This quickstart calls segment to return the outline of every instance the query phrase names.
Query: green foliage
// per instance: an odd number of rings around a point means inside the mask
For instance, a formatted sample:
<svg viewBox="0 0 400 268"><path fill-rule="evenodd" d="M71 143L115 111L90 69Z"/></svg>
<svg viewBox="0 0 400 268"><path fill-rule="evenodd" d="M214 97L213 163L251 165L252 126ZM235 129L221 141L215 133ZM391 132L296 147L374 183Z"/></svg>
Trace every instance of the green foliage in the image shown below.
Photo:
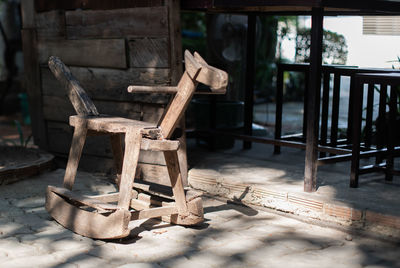
<svg viewBox="0 0 400 268"><path fill-rule="evenodd" d="M324 64L346 64L348 51L346 41L343 35L330 31L324 30L323 37L323 52L322 56ZM297 33L296 42L296 62L309 62L310 49L311 43L311 29L298 29Z"/></svg>
<svg viewBox="0 0 400 268"><path fill-rule="evenodd" d="M272 93L275 90L272 84L275 68L274 64L276 51L277 35L278 17L272 16L259 16L259 25L260 27L257 38L256 59L255 87L260 93L260 97L266 97Z"/></svg>
<svg viewBox="0 0 400 268"><path fill-rule="evenodd" d="M19 146L26 148L29 142L32 137L32 135L29 135L25 140L24 135L22 129L22 127L19 121L15 120L14 121L14 122L16 126L19 136L19 142L20 142Z"/></svg>
<svg viewBox="0 0 400 268"><path fill-rule="evenodd" d="M181 12L181 27L183 31L188 31L200 33L202 34L202 37L188 37L182 36L182 46L184 52L187 49L191 51L196 51L205 57L206 57L207 48L206 27L207 29L206 22L206 14L199 12Z"/></svg>

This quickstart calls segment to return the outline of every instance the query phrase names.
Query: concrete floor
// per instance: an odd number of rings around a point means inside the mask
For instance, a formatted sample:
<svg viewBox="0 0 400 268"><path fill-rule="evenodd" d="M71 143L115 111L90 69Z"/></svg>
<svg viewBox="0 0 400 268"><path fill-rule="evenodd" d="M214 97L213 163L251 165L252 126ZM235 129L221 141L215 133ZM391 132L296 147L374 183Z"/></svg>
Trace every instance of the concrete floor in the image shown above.
<svg viewBox="0 0 400 268"><path fill-rule="evenodd" d="M233 149L211 152L204 148L200 148L193 145L194 142L189 140L188 153L188 158L190 162L189 183L194 187L205 191L249 204L258 205L327 221L332 221L362 226L373 224L381 225L400 230L400 177L394 177L393 183L385 183L383 174L377 173L361 175L359 188L349 188L350 162L345 162L319 167L318 172L318 190L314 193L307 193L303 192L304 156L304 151L299 149L283 148L280 155L273 155L273 146L253 143L253 148L249 150L242 150L242 142L236 141Z"/></svg>
<svg viewBox="0 0 400 268"><path fill-rule="evenodd" d="M342 228L338 226L328 227L302 221L297 218L261 210L248 206L234 204L210 197L204 197L205 222L194 229L171 225L154 220L145 220L133 222L130 226L132 230L131 234L127 239L109 241L95 240L77 235L64 228L52 219L44 208L44 198L46 185L60 185L65 171L60 169L44 174L0 187L0 267L118 267L122 268L137 267L155 268L178 267L287 267L305 268L320 267L344 268L375 267L400 267L398 241L385 237L377 237L367 232L358 232L351 228ZM115 187L105 177L80 171L76 181L75 190L81 193L101 194L116 191Z"/></svg>

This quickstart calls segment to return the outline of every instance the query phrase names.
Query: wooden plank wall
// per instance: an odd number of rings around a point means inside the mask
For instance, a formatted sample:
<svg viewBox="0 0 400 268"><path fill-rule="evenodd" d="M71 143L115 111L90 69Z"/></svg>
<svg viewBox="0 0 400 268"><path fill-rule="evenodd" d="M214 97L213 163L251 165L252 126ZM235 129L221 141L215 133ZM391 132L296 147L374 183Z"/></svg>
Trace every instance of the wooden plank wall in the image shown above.
<svg viewBox="0 0 400 268"><path fill-rule="evenodd" d="M180 47L179 8L179 0L129 1L106 1L76 0L72 1L30 0L21 0L23 23L23 40L27 82L32 110L34 139L39 146L65 159L69 149L73 130L68 124L68 117L74 114L73 108L59 84L47 67L47 58L52 55L60 57L70 68L94 102L100 113L122 116L156 123L160 119L169 100L170 96L158 94L129 94L125 91L128 85L176 85L182 71L182 55ZM80 168L92 171L110 172L112 165L110 141L105 137L89 137L85 146ZM141 163L138 174L153 181L165 181L167 174L162 154L146 152L141 154ZM186 153L181 151L183 164L186 169Z"/></svg>

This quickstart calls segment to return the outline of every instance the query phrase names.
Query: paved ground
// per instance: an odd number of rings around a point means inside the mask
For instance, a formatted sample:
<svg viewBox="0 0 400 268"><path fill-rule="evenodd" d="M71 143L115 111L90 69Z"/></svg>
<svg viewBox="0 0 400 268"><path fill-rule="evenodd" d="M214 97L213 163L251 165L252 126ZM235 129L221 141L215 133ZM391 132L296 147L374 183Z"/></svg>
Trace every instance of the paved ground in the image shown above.
<svg viewBox="0 0 400 268"><path fill-rule="evenodd" d="M135 225L129 238L119 241L108 241L94 240L79 236L63 228L50 218L44 208L44 191L47 184L58 184L61 180L64 170L57 170L46 174L10 185L0 186L0 267L297 267L400 267L400 244L389 240L373 238L364 233L349 233L333 228L322 227L272 213L256 210L252 208L230 204L210 198L205 198L205 223L197 228L186 228L148 220ZM77 188L81 192L90 191L101 193L113 191L114 187L101 177L81 172L76 180L80 183Z"/></svg>

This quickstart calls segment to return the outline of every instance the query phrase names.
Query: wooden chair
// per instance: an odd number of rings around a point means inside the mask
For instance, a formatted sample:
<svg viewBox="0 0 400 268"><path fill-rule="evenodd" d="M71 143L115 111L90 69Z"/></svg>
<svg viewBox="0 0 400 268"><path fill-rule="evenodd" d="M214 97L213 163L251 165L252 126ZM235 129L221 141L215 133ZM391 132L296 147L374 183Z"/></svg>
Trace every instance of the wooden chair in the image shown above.
<svg viewBox="0 0 400 268"><path fill-rule="evenodd" d="M185 71L177 87L166 87L132 86L128 87L128 92L153 92L175 94L160 123L156 125L136 120L99 114L93 103L66 66L56 57L51 56L48 63L52 72L65 88L77 114L70 117L70 125L75 127L64 179L63 187L48 186L46 194L46 209L53 218L62 225L71 230L84 236L101 239L112 239L126 237L130 232L128 225L130 221L148 218L163 217L162 219L175 224L186 225L194 225L203 221L203 210L201 196L193 191L184 189L179 165L177 151L179 147L179 141L170 138L189 103L199 82L209 86L213 92L224 93L226 89L228 78L226 72L210 66L195 52L194 56L189 52L185 50ZM76 194L72 190L83 147L88 135L110 135L115 161L120 179L118 193L94 196L83 196ZM160 188L156 189L152 185L134 182L135 173L139 157L140 150L163 151L172 187L172 194L170 187L164 191ZM125 148L123 151L121 139L125 135Z"/></svg>

